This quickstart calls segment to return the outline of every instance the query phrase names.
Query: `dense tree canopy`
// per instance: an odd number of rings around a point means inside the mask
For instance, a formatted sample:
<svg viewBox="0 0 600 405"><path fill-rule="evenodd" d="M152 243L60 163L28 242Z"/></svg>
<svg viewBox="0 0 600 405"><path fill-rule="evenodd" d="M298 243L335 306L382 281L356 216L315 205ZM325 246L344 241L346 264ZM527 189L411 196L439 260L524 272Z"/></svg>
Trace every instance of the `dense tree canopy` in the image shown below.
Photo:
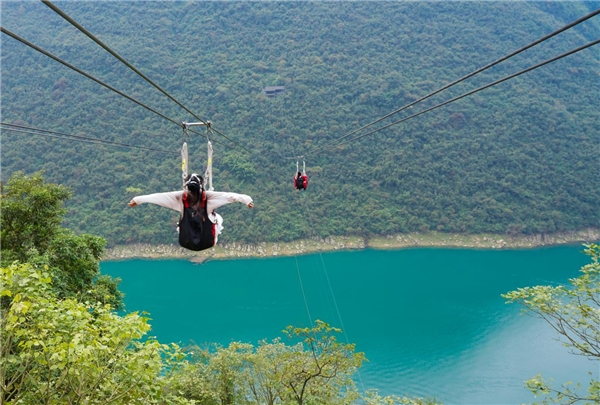
<svg viewBox="0 0 600 405"><path fill-rule="evenodd" d="M116 288L119 281L100 273L99 262L104 250L105 242L103 238L87 234L78 235L61 225L66 211L63 207L64 202L71 196L71 191L65 186L46 182L41 171L29 176L16 171L6 184L1 184L0 204L1 250L0 260L3 266L7 266L14 261L24 263L34 263L40 266L47 266L52 274L54 291L60 298L75 297L83 301L101 302L110 304L115 308L121 308L123 294Z"/></svg>
<svg viewBox="0 0 600 405"><path fill-rule="evenodd" d="M57 299L50 287L52 279L51 274L27 264L14 264L1 269L1 296L3 301L0 323L2 330L0 337L0 402L8 404L35 404L40 403L56 405L85 403L92 404L183 404L187 402L177 396L163 394L161 372L169 365L171 360L180 360L177 346L160 345L155 339L140 340L150 329L147 319L135 312L123 317L116 315L110 305L84 304L74 299Z"/></svg>
<svg viewBox="0 0 600 405"><path fill-rule="evenodd" d="M305 405L309 404L348 405L365 403L369 405L433 405L438 402L433 399L413 398L393 396L381 396L374 389L360 394L352 378L364 361L364 353L357 353L353 344L338 343L336 335L342 331L318 320L313 328L297 328L290 326L284 331L291 342L287 345L280 337L270 342L263 340L257 346L247 343L234 342L226 347L205 347L193 346L186 349L189 361L170 376L170 387L187 398L208 405L260 404L265 405Z"/></svg>
<svg viewBox="0 0 600 405"><path fill-rule="evenodd" d="M598 174L599 62L591 48L464 99L369 136L336 145L335 140L587 14L600 5L593 2L190 2L56 2L66 13L194 112L236 143L214 133L214 169L216 189L251 194L257 205L251 212L233 204L222 209L226 227L220 241L288 241L299 238L350 235L368 236L431 230L448 232L530 234L599 227L600 180ZM2 130L2 179L19 170L29 174L43 168L50 181L70 186L76 197L67 203L66 226L74 231L102 235L110 245L133 242L176 243L176 213L155 206L132 211L125 206L133 194L176 190L181 187L179 149L183 139L181 128L4 35L1 54L2 122L153 148L152 151L93 144ZM196 120L40 2L6 2L2 8L3 26L178 122ZM453 88L369 128L374 129L598 38L600 23L596 17ZM301 197L291 185L297 155L306 155L309 189ZM206 156L203 131L189 139L192 170L203 172ZM286 86L283 94L267 98L262 89L274 85Z"/></svg>

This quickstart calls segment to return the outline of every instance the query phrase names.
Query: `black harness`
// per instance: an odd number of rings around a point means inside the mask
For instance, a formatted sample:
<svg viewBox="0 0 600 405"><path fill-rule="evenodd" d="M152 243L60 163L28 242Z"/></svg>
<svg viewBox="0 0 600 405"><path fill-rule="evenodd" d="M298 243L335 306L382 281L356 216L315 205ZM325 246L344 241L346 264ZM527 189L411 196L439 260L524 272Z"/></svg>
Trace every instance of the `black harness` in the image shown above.
<svg viewBox="0 0 600 405"><path fill-rule="evenodd" d="M216 225L208 218L206 206L206 200L205 191L203 190L199 207L195 208L190 206L187 197L187 193L183 193L184 212L179 224L179 244L183 247L195 251L201 251L213 247L215 243Z"/></svg>

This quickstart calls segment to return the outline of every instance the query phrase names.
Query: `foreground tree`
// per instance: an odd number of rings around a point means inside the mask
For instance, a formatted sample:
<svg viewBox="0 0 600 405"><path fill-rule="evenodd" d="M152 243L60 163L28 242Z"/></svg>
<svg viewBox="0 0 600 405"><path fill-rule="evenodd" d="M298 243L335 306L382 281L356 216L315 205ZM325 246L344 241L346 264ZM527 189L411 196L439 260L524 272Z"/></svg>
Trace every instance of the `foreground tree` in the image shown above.
<svg viewBox="0 0 600 405"><path fill-rule="evenodd" d="M586 247L585 251L591 258L592 262L581 269L582 275L569 281L571 287L561 286L539 286L523 288L508 293L502 296L509 302L517 302L524 306L528 312L546 321L557 333L563 344L570 349L573 354L584 356L595 362L600 363L600 245L592 244ZM526 382L526 386L536 395L553 395L542 402L551 403L572 404L582 401L586 403L600 403L600 382L597 376L592 376L586 394L581 393L580 384L573 387L566 383L559 389L554 388L539 375Z"/></svg>
<svg viewBox="0 0 600 405"><path fill-rule="evenodd" d="M368 390L361 398L364 402L365 405L442 405L434 399L413 398L403 397L394 396L394 395L382 397L377 390Z"/></svg>
<svg viewBox="0 0 600 405"><path fill-rule="evenodd" d="M57 233L66 212L62 205L64 201L72 197L69 188L59 185L46 183L40 171L28 177L21 172L15 172L6 185L2 184L1 191L1 225L0 234L2 242L3 257L8 254L11 260L27 261L33 250L42 253L48 250Z"/></svg>
<svg viewBox="0 0 600 405"><path fill-rule="evenodd" d="M292 399L299 405L313 402L315 398L324 403L333 404L349 404L359 397L352 377L361 366L365 358L363 352L355 353L355 344L338 343L335 333L341 333L340 329L332 327L324 322L317 320L314 328L295 328L290 326L286 328L285 332L291 339L302 339L301 343L283 355L282 361L281 382L287 389L286 396Z"/></svg>
<svg viewBox="0 0 600 405"><path fill-rule="evenodd" d="M3 301L0 324L0 404L45 404L49 405L82 404L188 404L186 400L164 390L164 378L160 374L173 368L182 357L177 346L160 345L155 339L141 340L150 328L147 319L135 313L122 317L115 314L109 305L95 305L83 304L74 299L57 299L50 286L51 280L50 274L45 269L36 269L28 264L15 264L1 269L0 296Z"/></svg>
<svg viewBox="0 0 600 405"><path fill-rule="evenodd" d="M278 404L285 395L286 386L281 381L282 370L284 366L280 360L284 357L286 353L290 352L293 348L284 344L278 338L270 343L265 340L259 342L259 345L249 360L250 366L244 372L242 379L242 383L247 387L247 391L255 402L260 404L271 405Z"/></svg>
<svg viewBox="0 0 600 405"><path fill-rule="evenodd" d="M364 353L354 353L354 345L338 343L335 336L340 330L318 320L314 328L298 328L288 327L285 332L292 338L298 341L291 345L286 345L276 338L273 342L261 341L257 348L250 344L234 342L225 348L216 346L209 349L203 349L196 346L188 349L188 360L169 380L170 389L174 392L181 392L184 397L205 405L259 404L264 405L291 404L351 404L360 398L352 378L364 359Z"/></svg>
<svg viewBox="0 0 600 405"><path fill-rule="evenodd" d="M45 182L41 172L28 176L16 171L6 185L0 185L0 219L1 259L2 266L9 266L14 260L23 263L32 263L38 266L47 266L52 274L53 286L58 298L74 297L82 301L109 303L113 308L120 308L123 296L117 287L119 281L107 276L101 276L99 272L99 262L104 250L105 242L103 238L91 235L78 235L60 226L66 212L62 204L72 196L70 190L63 186Z"/></svg>

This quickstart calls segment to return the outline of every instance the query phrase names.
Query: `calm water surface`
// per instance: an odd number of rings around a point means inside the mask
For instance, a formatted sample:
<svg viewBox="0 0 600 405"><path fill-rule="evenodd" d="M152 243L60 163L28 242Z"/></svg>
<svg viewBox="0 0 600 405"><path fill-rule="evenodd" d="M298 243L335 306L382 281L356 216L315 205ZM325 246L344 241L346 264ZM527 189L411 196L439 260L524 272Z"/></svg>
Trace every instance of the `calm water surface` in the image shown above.
<svg viewBox="0 0 600 405"><path fill-rule="evenodd" d="M122 279L121 290L125 292L126 311L148 311L152 319L153 333L162 342L190 343L243 341L255 344L260 340L284 336L281 332L287 325L308 326L318 318L344 330L338 340L356 343L357 351L363 351L369 360L361 369L356 381L361 389L377 388L382 395L434 397L446 404L514 404L534 402L535 398L523 386L523 381L541 372L556 382L589 381L589 373L599 376L598 364L571 354L555 340L556 335L546 323L522 314L518 305L506 305L500 294L522 287L563 283L580 274L579 269L589 262L580 245L527 250L410 249L394 251L361 250L281 258L214 261L199 265L177 260L133 260L101 263L102 272Z"/></svg>

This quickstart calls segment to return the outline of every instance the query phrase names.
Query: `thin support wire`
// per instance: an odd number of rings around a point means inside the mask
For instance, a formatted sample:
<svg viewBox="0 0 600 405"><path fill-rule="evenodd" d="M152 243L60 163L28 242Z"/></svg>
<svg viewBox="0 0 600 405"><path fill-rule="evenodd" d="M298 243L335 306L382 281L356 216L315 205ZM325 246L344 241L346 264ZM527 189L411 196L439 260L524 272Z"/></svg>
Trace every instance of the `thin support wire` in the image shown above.
<svg viewBox="0 0 600 405"><path fill-rule="evenodd" d="M314 327L313 323L308 304L304 288L298 262L297 256L295 256L296 266L301 289L305 305L311 328L315 328Z"/></svg>
<svg viewBox="0 0 600 405"><path fill-rule="evenodd" d="M319 251L319 255L328 286L334 305L340 324L341 328L347 344L350 344L349 338L345 328L334 291L332 286L330 280L326 266L321 251ZM310 215L310 211L308 208L307 203L303 201L303 207L310 226L311 220ZM357 369L357 373L361 388L365 391L364 384L359 370ZM314 240L317 236L312 232L313 228L309 226L310 233ZM298 273L300 277L300 274L297 259L296 257L296 262L298 269ZM303 294L304 296L304 290L302 286ZM302 201L305 199L301 197ZM306 303L306 297L305 300ZM308 311L308 305L307 308Z"/></svg>

